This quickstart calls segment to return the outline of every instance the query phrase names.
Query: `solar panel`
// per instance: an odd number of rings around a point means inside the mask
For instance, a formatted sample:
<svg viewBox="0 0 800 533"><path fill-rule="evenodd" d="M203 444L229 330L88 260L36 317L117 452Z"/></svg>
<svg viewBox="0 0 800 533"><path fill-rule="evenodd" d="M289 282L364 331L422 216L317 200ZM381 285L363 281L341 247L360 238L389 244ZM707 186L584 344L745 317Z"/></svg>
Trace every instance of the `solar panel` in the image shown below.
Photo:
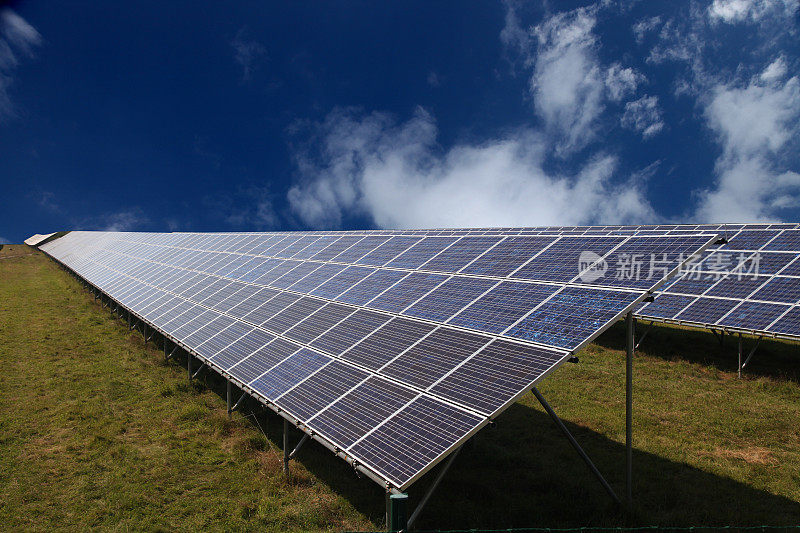
<svg viewBox="0 0 800 533"><path fill-rule="evenodd" d="M116 298L122 298L133 313L148 312L153 326L256 397L393 486L403 490L556 366L634 306L662 280L654 278L637 285L611 277L600 281L605 287L591 287L577 277L584 267L580 255L585 250L612 259L608 252L692 254L712 241L715 235L638 238L616 235L570 236L506 235L494 230L457 231L284 234L153 234L74 232L43 247L48 253Z"/></svg>

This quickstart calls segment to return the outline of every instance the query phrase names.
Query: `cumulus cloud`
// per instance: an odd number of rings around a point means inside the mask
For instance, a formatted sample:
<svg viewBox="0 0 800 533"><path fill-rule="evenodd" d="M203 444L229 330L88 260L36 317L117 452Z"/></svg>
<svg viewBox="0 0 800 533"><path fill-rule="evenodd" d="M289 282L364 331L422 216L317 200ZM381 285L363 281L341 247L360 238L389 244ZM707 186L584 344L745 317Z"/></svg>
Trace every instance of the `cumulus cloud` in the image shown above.
<svg viewBox="0 0 800 533"><path fill-rule="evenodd" d="M714 88L713 96L704 110L710 127L717 134L722 148L722 154L716 162L717 179L714 188L699 192L701 200L698 212L702 218L709 220L771 220L779 218L780 210L798 206L797 198L800 193L800 184L797 173L781 166L783 152L790 146L796 148L800 128L797 123L800 116L800 79L793 77L781 84L763 85L759 76L745 86L720 85Z"/></svg>
<svg viewBox="0 0 800 533"><path fill-rule="evenodd" d="M258 62L267 57L267 50L262 44L253 39L249 38L246 28L241 28L231 43L231 45L234 50L234 59L242 69L242 81L248 81L258 66Z"/></svg>
<svg viewBox="0 0 800 533"><path fill-rule="evenodd" d="M639 85L645 81L645 77L642 74L631 68L623 68L618 62L607 69L605 77L605 85L610 99L616 102L620 101L634 93Z"/></svg>
<svg viewBox="0 0 800 533"><path fill-rule="evenodd" d="M637 181L615 186L611 179L616 167L616 158L605 155L594 157L574 176L553 175L542 168L548 143L540 133L528 130L480 144L462 144L442 152L436 142L438 128L430 114L419 108L409 121L399 124L388 115L381 113L363 114L351 109L333 111L319 128L313 151L296 155L301 182L289 191L291 208L306 224L316 227L336 227L347 214L354 213L370 217L378 226L404 228L503 225L578 224L597 222L618 223L652 220L655 216Z"/></svg>
<svg viewBox="0 0 800 533"><path fill-rule="evenodd" d="M32 57L34 49L40 45L42 41L41 36L35 28L9 8L0 7L0 123L15 114L13 105L9 92L13 79L13 72L18 65L21 57Z"/></svg>
<svg viewBox="0 0 800 533"><path fill-rule="evenodd" d="M643 138L648 139L662 131L664 127L661 110L658 103L658 97L654 96L645 96L637 100L626 103L624 113L621 119L621 124L625 127L641 134Z"/></svg>

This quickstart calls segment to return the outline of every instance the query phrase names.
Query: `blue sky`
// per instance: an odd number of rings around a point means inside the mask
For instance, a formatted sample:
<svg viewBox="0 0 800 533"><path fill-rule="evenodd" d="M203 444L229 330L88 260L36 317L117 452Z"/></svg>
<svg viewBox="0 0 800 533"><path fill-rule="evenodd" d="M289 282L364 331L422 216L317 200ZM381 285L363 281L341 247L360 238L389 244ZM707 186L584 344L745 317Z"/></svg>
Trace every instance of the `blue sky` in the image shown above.
<svg viewBox="0 0 800 533"><path fill-rule="evenodd" d="M297 229L798 220L800 212L800 52L798 0L714 0L710 2L535 2L313 2L301 3L153 2L14 2L0 6L0 240L18 242L33 233L70 229L213 231Z"/></svg>

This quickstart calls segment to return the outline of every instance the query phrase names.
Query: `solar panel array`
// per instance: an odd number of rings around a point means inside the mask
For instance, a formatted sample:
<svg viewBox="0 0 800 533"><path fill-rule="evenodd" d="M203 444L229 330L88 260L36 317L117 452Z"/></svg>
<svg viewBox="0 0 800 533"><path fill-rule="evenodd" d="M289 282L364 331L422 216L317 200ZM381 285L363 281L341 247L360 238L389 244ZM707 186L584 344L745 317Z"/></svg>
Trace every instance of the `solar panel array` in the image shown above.
<svg viewBox="0 0 800 533"><path fill-rule="evenodd" d="M534 235L681 235L700 231L721 233L729 240L729 244L713 246L659 292L655 301L638 308L636 316L643 319L791 339L800 339L800 225L792 223L770 224L731 224L537 227L531 228L490 228L415 230L410 233L428 235L500 235L511 236Z"/></svg>
<svg viewBox="0 0 800 533"><path fill-rule="evenodd" d="M403 490L497 415L546 374L633 308L662 281L663 275L648 280L583 276L603 260L640 253L687 257L716 239L715 233L668 236L598 235L423 235L399 232L228 234L185 234L74 232L42 246L43 250L197 357L351 461L367 468L390 486ZM578 255L588 250L596 259L579 266Z"/></svg>

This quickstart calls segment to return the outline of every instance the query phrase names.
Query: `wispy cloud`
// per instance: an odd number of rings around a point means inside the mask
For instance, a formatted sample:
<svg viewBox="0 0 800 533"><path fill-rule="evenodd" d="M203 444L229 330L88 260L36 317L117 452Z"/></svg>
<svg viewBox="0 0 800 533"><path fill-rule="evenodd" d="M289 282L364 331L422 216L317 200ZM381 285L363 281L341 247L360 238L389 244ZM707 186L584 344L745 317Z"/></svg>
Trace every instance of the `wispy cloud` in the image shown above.
<svg viewBox="0 0 800 533"><path fill-rule="evenodd" d="M245 28L241 28L231 43L231 45L234 50L234 60L239 64L242 69L242 81L248 81L261 62L267 58L267 50L261 43L249 37L249 31Z"/></svg>
<svg viewBox="0 0 800 533"><path fill-rule="evenodd" d="M242 230L260 230L271 229L279 225L279 217L274 207L273 194L268 186L261 187L252 185L239 187L227 194L223 195L207 196L202 200L210 215L222 222L233 229Z"/></svg>
<svg viewBox="0 0 800 533"><path fill-rule="evenodd" d="M624 113L621 119L621 124L625 127L641 134L643 138L647 139L652 137L662 131L665 125L662 119L662 113L656 96L643 96L641 99L626 103Z"/></svg>
<svg viewBox="0 0 800 533"><path fill-rule="evenodd" d="M4 245L7 244L11 244L11 241L7 239L4 237L0 236L0 244Z"/></svg>
<svg viewBox="0 0 800 533"><path fill-rule="evenodd" d="M42 39L37 30L10 8L0 7L0 123L11 117L15 116L15 109L9 93L10 87L13 82L13 73L22 57L33 57L34 49L42 44Z"/></svg>

